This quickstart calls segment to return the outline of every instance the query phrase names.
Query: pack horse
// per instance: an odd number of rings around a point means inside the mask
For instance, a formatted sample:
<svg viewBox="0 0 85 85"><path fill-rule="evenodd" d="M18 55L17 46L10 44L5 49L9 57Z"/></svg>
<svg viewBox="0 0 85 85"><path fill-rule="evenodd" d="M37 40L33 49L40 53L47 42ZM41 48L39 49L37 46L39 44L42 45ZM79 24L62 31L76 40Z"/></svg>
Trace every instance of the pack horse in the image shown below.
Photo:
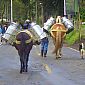
<svg viewBox="0 0 85 85"><path fill-rule="evenodd" d="M31 33L27 30L26 30L19 32L16 36L16 42L13 43L13 45L17 50L20 57L21 66L20 71L20 73L25 72L27 72L28 65L29 55L33 45L33 41Z"/></svg>
<svg viewBox="0 0 85 85"><path fill-rule="evenodd" d="M66 29L65 27L61 22L60 18L58 18L57 17L56 22L51 28L50 32L53 39L53 41L55 48L53 52L54 53L56 54L56 59L61 58L61 51L63 44L64 39L66 35L67 30Z"/></svg>
<svg viewBox="0 0 85 85"><path fill-rule="evenodd" d="M31 33L31 32L26 29L21 31L20 31L16 34L15 38L16 36L15 41L14 43L14 40L12 46L14 46L17 50L20 57L21 68L20 69L20 73L25 72L27 72L28 65L29 55L33 45L33 37ZM8 41L13 32L16 30L17 24L13 22L14 23L11 23L6 32L2 37L4 41Z"/></svg>

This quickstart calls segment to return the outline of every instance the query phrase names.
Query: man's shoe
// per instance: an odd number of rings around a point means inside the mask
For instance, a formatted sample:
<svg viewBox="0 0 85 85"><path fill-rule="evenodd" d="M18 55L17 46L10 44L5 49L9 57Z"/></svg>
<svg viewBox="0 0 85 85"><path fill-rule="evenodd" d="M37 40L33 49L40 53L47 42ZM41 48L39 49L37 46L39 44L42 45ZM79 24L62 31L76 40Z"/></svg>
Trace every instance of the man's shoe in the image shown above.
<svg viewBox="0 0 85 85"><path fill-rule="evenodd" d="M44 57L47 57L45 54Z"/></svg>

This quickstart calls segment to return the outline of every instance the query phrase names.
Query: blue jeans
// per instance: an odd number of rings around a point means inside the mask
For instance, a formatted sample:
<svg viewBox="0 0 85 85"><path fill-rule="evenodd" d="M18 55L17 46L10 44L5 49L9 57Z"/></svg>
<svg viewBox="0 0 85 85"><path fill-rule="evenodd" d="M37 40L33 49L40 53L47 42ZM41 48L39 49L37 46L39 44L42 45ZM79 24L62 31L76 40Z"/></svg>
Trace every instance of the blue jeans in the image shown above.
<svg viewBox="0 0 85 85"><path fill-rule="evenodd" d="M48 50L48 44L49 42L47 37L46 37L42 39L41 42L41 50L46 51Z"/></svg>

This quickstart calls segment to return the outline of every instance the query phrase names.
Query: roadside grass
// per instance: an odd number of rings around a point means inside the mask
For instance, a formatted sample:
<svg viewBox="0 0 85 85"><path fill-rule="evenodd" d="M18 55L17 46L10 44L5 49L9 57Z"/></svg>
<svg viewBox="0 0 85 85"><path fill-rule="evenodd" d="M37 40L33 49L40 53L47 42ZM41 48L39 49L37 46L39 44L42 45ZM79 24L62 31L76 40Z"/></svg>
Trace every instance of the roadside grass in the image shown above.
<svg viewBox="0 0 85 85"><path fill-rule="evenodd" d="M67 35L65 39L65 41L68 45L72 45L73 44L77 41L79 41L79 29L74 29L74 31L73 31L68 34ZM81 28L81 39L85 39L85 25L82 25Z"/></svg>
<svg viewBox="0 0 85 85"><path fill-rule="evenodd" d="M81 35L82 33L82 38L84 38L85 40L85 25L82 25L81 28L82 28Z"/></svg>
<svg viewBox="0 0 85 85"><path fill-rule="evenodd" d="M85 29L85 25L82 25L81 28L84 29Z"/></svg>
<svg viewBox="0 0 85 85"><path fill-rule="evenodd" d="M70 33L68 34L67 35L65 39L65 42L69 45L71 45L75 43L75 42L79 40L79 32L75 30Z"/></svg>

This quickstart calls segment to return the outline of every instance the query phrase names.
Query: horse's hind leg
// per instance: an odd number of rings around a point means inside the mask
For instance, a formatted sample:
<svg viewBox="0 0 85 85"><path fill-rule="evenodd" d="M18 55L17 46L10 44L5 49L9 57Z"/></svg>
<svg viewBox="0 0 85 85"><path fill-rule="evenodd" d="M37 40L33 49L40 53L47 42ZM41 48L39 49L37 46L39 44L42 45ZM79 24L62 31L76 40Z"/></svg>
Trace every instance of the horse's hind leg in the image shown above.
<svg viewBox="0 0 85 85"><path fill-rule="evenodd" d="M56 53L56 59L62 58L61 57L61 53L60 55L61 50L59 48L58 51Z"/></svg>
<svg viewBox="0 0 85 85"><path fill-rule="evenodd" d="M26 68L25 72L29 71L28 70L28 65L26 63Z"/></svg>
<svg viewBox="0 0 85 85"><path fill-rule="evenodd" d="M21 62L20 74L21 73L23 72L23 63Z"/></svg>
<svg viewBox="0 0 85 85"><path fill-rule="evenodd" d="M28 52L26 60L26 73L28 70L28 66L29 54L31 52Z"/></svg>
<svg viewBox="0 0 85 85"><path fill-rule="evenodd" d="M56 50L56 59L58 59L58 50Z"/></svg>
<svg viewBox="0 0 85 85"><path fill-rule="evenodd" d="M24 72L27 72L28 70L28 66L26 61L25 64Z"/></svg>
<svg viewBox="0 0 85 85"><path fill-rule="evenodd" d="M27 54L25 58L24 64L25 64L24 72L27 72L28 70L28 64L29 54Z"/></svg>
<svg viewBox="0 0 85 85"><path fill-rule="evenodd" d="M58 58L61 58L62 53L61 52L61 48L59 48L59 50L58 55L59 53Z"/></svg>
<svg viewBox="0 0 85 85"><path fill-rule="evenodd" d="M24 70L25 66L23 61L22 60L21 58L20 60L21 64L20 73L24 72Z"/></svg>

